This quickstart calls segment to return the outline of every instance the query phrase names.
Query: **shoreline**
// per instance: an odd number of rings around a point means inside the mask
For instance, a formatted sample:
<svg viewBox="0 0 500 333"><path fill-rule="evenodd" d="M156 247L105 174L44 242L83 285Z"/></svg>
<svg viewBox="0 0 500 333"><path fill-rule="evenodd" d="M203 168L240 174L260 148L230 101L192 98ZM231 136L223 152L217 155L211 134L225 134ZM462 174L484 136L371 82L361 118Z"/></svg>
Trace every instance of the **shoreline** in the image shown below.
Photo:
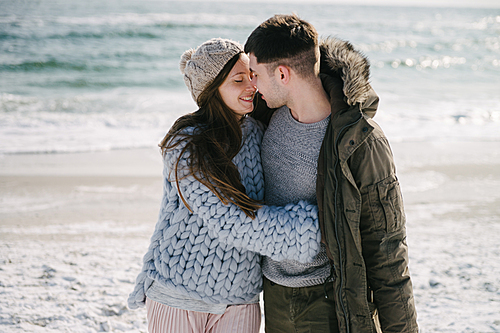
<svg viewBox="0 0 500 333"><path fill-rule="evenodd" d="M125 224L140 223L155 226L162 192L162 160L158 148L142 148L138 149L114 150L95 152L55 154L26 154L0 155L0 235L4 240L17 235L6 231L16 227L62 225L104 221L120 221ZM392 143L398 177L400 181L406 210L412 210L414 206L429 205L433 207L440 204L444 207L459 204L475 214L500 214L500 195L497 189L500 184L500 142L464 142L400 142ZM411 213L408 217L408 224L413 223Z"/></svg>
<svg viewBox="0 0 500 333"><path fill-rule="evenodd" d="M0 216L2 229L0 235L5 239L14 239L29 236L31 232L25 233L14 232L16 227L23 228L38 226L71 226L88 223L99 223L107 221L119 221L123 224L145 223L155 226L161 196L162 178L162 161L159 152L153 149L134 149L128 150L66 154L30 155L4 155L0 160ZM49 234L52 240L69 238L66 232Z"/></svg>
<svg viewBox="0 0 500 333"><path fill-rule="evenodd" d="M93 152L55 153L33 154L0 154L0 176L15 176L28 175L39 176L43 175L68 176L82 176L86 175L99 176L154 176L161 175L162 169L162 162L159 148L133 148L129 149L119 149Z"/></svg>

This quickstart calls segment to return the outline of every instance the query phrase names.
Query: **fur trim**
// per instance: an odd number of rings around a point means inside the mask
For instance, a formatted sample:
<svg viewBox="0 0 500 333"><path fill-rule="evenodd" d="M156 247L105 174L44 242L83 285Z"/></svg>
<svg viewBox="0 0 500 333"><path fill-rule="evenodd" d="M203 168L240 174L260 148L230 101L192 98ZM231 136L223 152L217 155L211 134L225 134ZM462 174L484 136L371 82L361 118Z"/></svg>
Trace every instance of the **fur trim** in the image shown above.
<svg viewBox="0 0 500 333"><path fill-rule="evenodd" d="M348 42L333 37L329 37L320 41L320 51L322 60L320 72L325 73L329 73L333 72L340 76L344 83L343 91L347 99L347 104L352 105L365 102L368 97L368 93L371 88L369 81L370 72L368 59L358 51ZM327 65L327 68L322 67Z"/></svg>

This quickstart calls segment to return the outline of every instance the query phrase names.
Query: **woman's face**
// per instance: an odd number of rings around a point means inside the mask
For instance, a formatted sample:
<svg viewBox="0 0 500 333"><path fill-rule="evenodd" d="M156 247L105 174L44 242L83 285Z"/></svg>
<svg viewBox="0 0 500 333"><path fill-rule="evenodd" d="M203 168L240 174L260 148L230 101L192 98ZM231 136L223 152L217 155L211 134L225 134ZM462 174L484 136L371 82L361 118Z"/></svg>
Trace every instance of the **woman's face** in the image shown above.
<svg viewBox="0 0 500 333"><path fill-rule="evenodd" d="M249 60L248 55L241 53L239 59L233 67L228 76L219 88L219 92L225 104L236 113L240 118L253 110L253 100L256 89L250 79Z"/></svg>

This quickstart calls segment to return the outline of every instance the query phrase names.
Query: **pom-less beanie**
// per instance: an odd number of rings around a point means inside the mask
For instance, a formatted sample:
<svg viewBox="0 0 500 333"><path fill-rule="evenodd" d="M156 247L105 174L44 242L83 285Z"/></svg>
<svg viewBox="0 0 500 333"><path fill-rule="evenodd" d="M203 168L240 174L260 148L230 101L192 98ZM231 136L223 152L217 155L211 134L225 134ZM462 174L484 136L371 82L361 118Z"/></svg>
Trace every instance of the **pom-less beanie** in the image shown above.
<svg viewBox="0 0 500 333"><path fill-rule="evenodd" d="M184 76L184 80L186 85L190 91L195 102L198 103L198 98L201 93L217 76L229 60L238 54L244 52L241 44L227 39L215 38L201 44L197 49L192 49L185 51L181 57L180 64L180 71Z"/></svg>

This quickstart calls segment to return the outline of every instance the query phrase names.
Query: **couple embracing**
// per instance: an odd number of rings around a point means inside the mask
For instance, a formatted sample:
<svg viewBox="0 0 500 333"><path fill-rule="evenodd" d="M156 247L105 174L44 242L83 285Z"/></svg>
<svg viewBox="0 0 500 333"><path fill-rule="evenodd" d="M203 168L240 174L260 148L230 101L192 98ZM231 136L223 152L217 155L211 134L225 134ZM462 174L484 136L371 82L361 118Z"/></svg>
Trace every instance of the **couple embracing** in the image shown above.
<svg viewBox="0 0 500 333"><path fill-rule="evenodd" d="M216 38L182 54L180 66L186 84L199 109L178 119L160 144L164 162L163 197L158 221L133 292L129 296L129 308L146 306L149 332L227 332L258 333L261 319L259 295L263 289L266 332L363 332L417 332L416 313L408 265L404 209L390 146L382 130L372 119L377 109L379 99L369 85L369 61L346 42L331 37L319 42L315 27L294 15L275 15L256 28L248 38L244 47L234 41Z"/></svg>

